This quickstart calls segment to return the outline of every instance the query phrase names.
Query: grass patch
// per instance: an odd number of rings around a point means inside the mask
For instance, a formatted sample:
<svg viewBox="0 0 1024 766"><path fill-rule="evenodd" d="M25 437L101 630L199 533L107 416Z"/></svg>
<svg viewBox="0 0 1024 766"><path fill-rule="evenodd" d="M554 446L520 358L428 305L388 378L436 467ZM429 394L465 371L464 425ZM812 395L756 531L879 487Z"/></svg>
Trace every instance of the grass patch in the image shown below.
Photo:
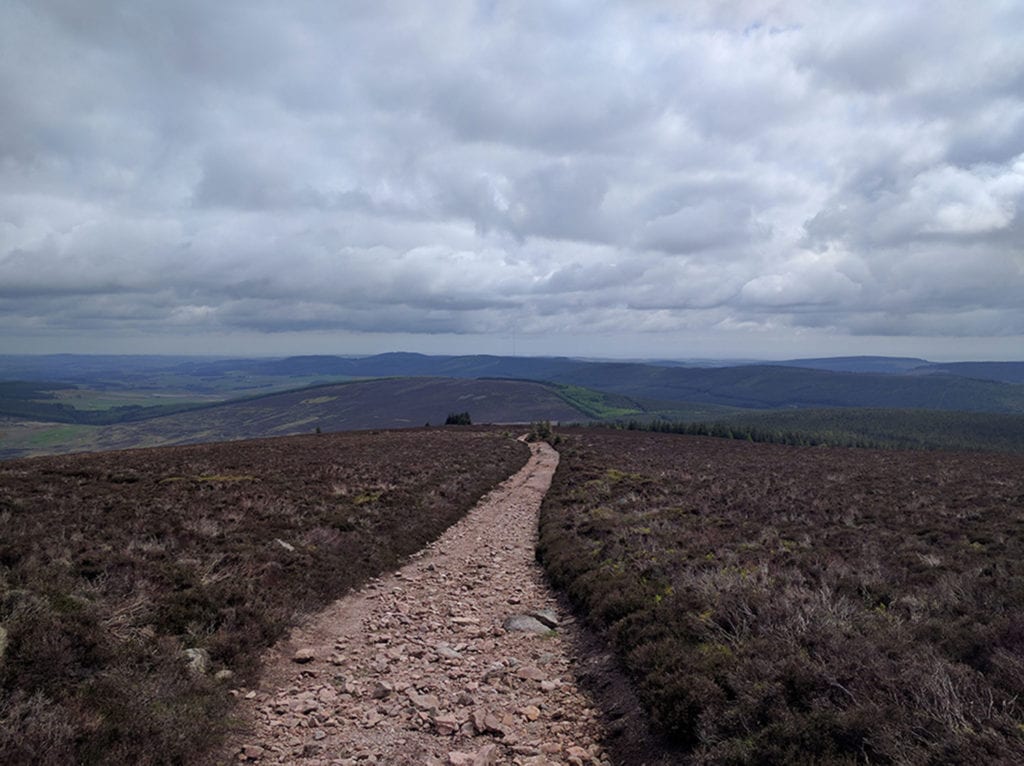
<svg viewBox="0 0 1024 766"><path fill-rule="evenodd" d="M552 387L564 401L591 417L598 419L609 419L629 417L643 413L642 408L630 399L624 396L598 391L580 386L563 384L556 384Z"/></svg>
<svg viewBox="0 0 1024 766"><path fill-rule="evenodd" d="M55 398L60 402L77 410L86 411L99 411L128 406L146 407L172 405L190 407L223 400L223 397L198 396L184 393L165 393L99 390L83 388L74 388L55 391Z"/></svg>
<svg viewBox="0 0 1024 766"><path fill-rule="evenodd" d="M82 426L68 425L51 427L31 428L23 433L23 443L27 449L40 449L77 440L88 436L96 428L91 426Z"/></svg>

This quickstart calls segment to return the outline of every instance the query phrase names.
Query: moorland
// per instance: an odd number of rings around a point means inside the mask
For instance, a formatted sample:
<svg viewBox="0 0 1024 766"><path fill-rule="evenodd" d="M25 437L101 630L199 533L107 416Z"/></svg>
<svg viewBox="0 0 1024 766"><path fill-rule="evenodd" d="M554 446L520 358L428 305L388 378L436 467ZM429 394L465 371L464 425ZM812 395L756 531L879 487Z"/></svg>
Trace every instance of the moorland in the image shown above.
<svg viewBox="0 0 1024 766"><path fill-rule="evenodd" d="M462 428L316 435L231 443L29 459L0 463L0 764L194 764L224 733L230 710L229 689L254 680L259 653L305 616L421 548L468 510L486 492L526 462L528 448L506 435Z"/></svg>
<svg viewBox="0 0 1024 766"><path fill-rule="evenodd" d="M539 556L554 584L565 592L579 614L610 643L635 686L652 721L683 763L1021 763L1024 749L1024 457L991 454L796 447L667 434L586 429L560 434L561 463L542 510Z"/></svg>
<svg viewBox="0 0 1024 766"><path fill-rule="evenodd" d="M232 690L259 677L259 654L297 621L422 547L525 461L527 448L510 437L526 429L556 444L563 457L542 511L538 554L550 580L592 632L596 652L610 651L654 727L648 748L668 763L1024 763L1024 455L1024 364L1014 363L933 364L924 360L863 357L730 365L389 354L368 358L320 357L250 360L144 357L0 357L0 494L0 763L194 763L231 726ZM455 413L459 422L523 425L441 427Z"/></svg>

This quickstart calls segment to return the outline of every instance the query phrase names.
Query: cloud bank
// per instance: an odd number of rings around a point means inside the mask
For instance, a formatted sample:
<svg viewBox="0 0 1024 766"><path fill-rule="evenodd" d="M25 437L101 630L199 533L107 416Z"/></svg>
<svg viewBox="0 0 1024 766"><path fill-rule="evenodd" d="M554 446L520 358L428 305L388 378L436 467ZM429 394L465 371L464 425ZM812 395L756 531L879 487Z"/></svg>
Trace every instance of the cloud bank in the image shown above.
<svg viewBox="0 0 1024 766"><path fill-rule="evenodd" d="M202 350L231 352L231 337L259 339L260 347L279 353L300 336L344 353L344 341L363 334L408 347L419 338L532 338L547 353L587 353L686 355L690 350L795 355L810 338L837 350L868 350L858 339L897 339L881 350L943 349L969 358L981 337L989 354L1019 357L1024 337L1024 7L1018 3L582 2L217 2L9 0L0 14L0 312L9 350L74 350L77 343L138 350L125 339L142 337L154 352L198 342Z"/></svg>

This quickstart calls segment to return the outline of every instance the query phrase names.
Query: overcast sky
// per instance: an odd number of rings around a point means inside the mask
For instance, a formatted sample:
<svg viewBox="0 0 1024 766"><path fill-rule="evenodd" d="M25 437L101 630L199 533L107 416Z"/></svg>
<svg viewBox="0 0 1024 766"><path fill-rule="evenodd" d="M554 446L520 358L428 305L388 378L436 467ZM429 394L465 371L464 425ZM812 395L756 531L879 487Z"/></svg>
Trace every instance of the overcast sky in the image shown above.
<svg viewBox="0 0 1024 766"><path fill-rule="evenodd" d="M395 350L641 357L785 357L881 353L942 359L1024 358L1024 2L695 2L409 1L3 0L0 17L0 352L213 353L233 354L362 353Z"/></svg>

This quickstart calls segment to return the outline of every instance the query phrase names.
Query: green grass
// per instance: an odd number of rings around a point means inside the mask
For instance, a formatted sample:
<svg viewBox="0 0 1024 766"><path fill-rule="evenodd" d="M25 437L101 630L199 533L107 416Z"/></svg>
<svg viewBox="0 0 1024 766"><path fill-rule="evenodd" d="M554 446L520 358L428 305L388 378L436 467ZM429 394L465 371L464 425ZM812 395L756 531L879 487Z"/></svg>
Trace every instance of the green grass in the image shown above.
<svg viewBox="0 0 1024 766"><path fill-rule="evenodd" d="M588 416L601 420L627 417L643 413L643 409L633 401L623 396L598 391L580 386L563 384L556 384L552 386L562 399Z"/></svg>
<svg viewBox="0 0 1024 766"><path fill-rule="evenodd" d="M99 390L75 388L54 391L56 399L60 402L81 411L106 411L117 407L132 406L146 407L167 405L186 406L197 406L214 402L224 401L225 396L199 396L182 392L168 393Z"/></svg>
<svg viewBox="0 0 1024 766"><path fill-rule="evenodd" d="M94 426L32 423L19 423L0 424L0 456L21 456L48 452L54 448L87 448L98 429Z"/></svg>
<svg viewBox="0 0 1024 766"><path fill-rule="evenodd" d="M81 439L88 436L96 427L91 426L62 425L58 426L47 427L29 432L28 438L23 442L30 448L46 448L53 445Z"/></svg>
<svg viewBox="0 0 1024 766"><path fill-rule="evenodd" d="M146 380L147 385L159 390L170 391L194 391L221 395L227 398L237 395L246 395L281 392L289 390L351 381L357 379L350 376L338 375L322 375L282 376L253 374L241 372L229 372L214 378L165 373L153 375Z"/></svg>

